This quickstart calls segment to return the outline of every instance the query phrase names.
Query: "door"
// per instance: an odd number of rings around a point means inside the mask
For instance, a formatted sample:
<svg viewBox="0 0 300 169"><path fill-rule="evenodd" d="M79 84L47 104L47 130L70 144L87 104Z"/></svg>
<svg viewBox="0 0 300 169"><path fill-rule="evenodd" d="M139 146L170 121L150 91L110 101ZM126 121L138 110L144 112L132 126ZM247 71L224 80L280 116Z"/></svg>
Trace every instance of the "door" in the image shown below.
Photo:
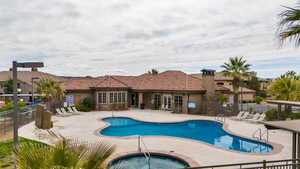
<svg viewBox="0 0 300 169"><path fill-rule="evenodd" d="M154 97L154 106L155 110L156 110L160 109L161 105L161 95L155 94Z"/></svg>
<svg viewBox="0 0 300 169"><path fill-rule="evenodd" d="M183 108L181 107L183 107L183 103L182 96L175 96L174 99L175 108L175 112L182 112Z"/></svg>
<svg viewBox="0 0 300 169"><path fill-rule="evenodd" d="M164 99L163 108L167 110L170 110L171 109L171 105L172 97L171 95L164 95Z"/></svg>

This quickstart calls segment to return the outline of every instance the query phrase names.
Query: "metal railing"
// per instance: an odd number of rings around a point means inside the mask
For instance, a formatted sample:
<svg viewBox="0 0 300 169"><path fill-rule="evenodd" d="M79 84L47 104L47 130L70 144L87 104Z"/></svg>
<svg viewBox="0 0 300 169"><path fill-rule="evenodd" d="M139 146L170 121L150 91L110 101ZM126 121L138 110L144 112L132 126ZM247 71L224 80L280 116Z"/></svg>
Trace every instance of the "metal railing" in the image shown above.
<svg viewBox="0 0 300 169"><path fill-rule="evenodd" d="M151 155L143 139L142 140L142 136L138 136L138 151L143 153L148 165L148 168L150 169L150 165L151 167L150 163ZM142 148L142 144L145 150L143 152Z"/></svg>
<svg viewBox="0 0 300 169"><path fill-rule="evenodd" d="M252 137L258 140L268 142L269 140L269 133L267 129L263 131L264 130L260 128L258 129L253 133Z"/></svg>
<svg viewBox="0 0 300 169"><path fill-rule="evenodd" d="M267 161L265 160L260 162L242 163L229 164L219 165L206 166L198 167L189 167L184 169L217 169L221 168L228 169L300 169L300 159L288 159L286 160L279 160Z"/></svg>
<svg viewBox="0 0 300 169"><path fill-rule="evenodd" d="M0 112L0 139L2 138L6 138L10 135L12 134L13 126L13 111L3 111L5 112ZM33 110L31 106L28 106L19 112L18 116L19 122L19 127L20 127L34 121L35 117L35 107Z"/></svg>
<svg viewBox="0 0 300 169"><path fill-rule="evenodd" d="M221 113L222 114L218 114L215 118L215 120L221 122L221 123L225 123L225 114Z"/></svg>

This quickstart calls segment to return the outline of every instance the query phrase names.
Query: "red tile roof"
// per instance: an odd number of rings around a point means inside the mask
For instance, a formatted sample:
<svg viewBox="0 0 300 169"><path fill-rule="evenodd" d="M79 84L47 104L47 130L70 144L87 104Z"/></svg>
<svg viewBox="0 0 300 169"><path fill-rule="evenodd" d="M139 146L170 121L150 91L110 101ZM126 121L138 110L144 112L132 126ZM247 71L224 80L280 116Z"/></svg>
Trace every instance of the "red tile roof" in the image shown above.
<svg viewBox="0 0 300 169"><path fill-rule="evenodd" d="M92 87L97 88L129 88L129 86L125 83L119 80L112 76L103 76L105 77L101 77L97 78L97 80L98 82Z"/></svg>
<svg viewBox="0 0 300 169"><path fill-rule="evenodd" d="M202 80L196 77L187 74L181 71L166 71L155 75L147 74L143 74L139 76L102 76L95 78L80 78L76 79L68 80L65 85L67 90L74 90L78 89L85 90L92 88L130 88L136 90L153 90L176 91L205 91L202 84ZM230 90L225 87L217 87L217 90L222 91Z"/></svg>
<svg viewBox="0 0 300 169"><path fill-rule="evenodd" d="M67 90L89 90L90 88L95 86L95 85L98 81L97 79L93 78L76 78L72 79L69 79L64 82L64 88Z"/></svg>
<svg viewBox="0 0 300 169"><path fill-rule="evenodd" d="M190 91L205 91L205 90L202 86L202 84L201 80L186 74L184 72L178 71L167 71L160 73L157 75L144 74L136 78L136 82L134 83L133 84L132 88L138 90L169 90Z"/></svg>

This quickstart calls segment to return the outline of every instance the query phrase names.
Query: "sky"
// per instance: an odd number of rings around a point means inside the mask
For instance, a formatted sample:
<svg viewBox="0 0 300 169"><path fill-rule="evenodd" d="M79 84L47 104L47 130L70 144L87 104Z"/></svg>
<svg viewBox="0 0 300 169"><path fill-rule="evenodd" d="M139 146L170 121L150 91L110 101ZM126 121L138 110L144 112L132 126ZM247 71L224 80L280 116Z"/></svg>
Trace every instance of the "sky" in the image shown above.
<svg viewBox="0 0 300 169"><path fill-rule="evenodd" d="M47 0L0 0L0 70L8 70L13 60L21 61L42 61L46 64L42 71L67 76L131 75L139 75L153 68L163 71L168 70L179 70L189 73L198 73L204 68L223 70L220 66L231 57L242 56L252 65L251 69L257 72L260 77L276 77L291 69L300 74L300 64L299 50L290 43L280 47L276 32L279 20L278 15L285 8L281 6L296 6L296 0Z"/></svg>

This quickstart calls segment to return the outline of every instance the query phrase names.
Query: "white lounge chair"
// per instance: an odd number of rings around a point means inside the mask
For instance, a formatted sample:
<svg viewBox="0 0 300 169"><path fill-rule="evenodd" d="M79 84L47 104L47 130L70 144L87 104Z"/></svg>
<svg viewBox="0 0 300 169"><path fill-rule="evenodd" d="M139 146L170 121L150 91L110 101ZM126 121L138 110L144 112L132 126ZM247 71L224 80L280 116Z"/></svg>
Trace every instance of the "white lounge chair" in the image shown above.
<svg viewBox="0 0 300 169"><path fill-rule="evenodd" d="M241 119L241 118L245 112L244 111L240 111L238 115L236 117L237 119Z"/></svg>
<svg viewBox="0 0 300 169"><path fill-rule="evenodd" d="M259 113L254 114L256 115L252 115L254 116L250 119L253 120L258 120L260 118L261 114Z"/></svg>
<svg viewBox="0 0 300 169"><path fill-rule="evenodd" d="M75 113L79 113L80 112L76 109L75 105L74 107L71 107Z"/></svg>
<svg viewBox="0 0 300 169"><path fill-rule="evenodd" d="M266 115L265 113L262 113L258 119L258 121L263 121L265 119Z"/></svg>
<svg viewBox="0 0 300 169"><path fill-rule="evenodd" d="M62 113L67 114L72 114L67 112L66 112L65 108L62 108L60 109Z"/></svg>
<svg viewBox="0 0 300 169"><path fill-rule="evenodd" d="M59 108L56 108L56 112L57 114L62 116L66 115L66 114L62 112Z"/></svg>
<svg viewBox="0 0 300 169"><path fill-rule="evenodd" d="M249 112L244 112L244 113L241 117L240 119L247 119L249 115Z"/></svg>
<svg viewBox="0 0 300 169"><path fill-rule="evenodd" d="M254 122L259 122L263 121L266 115L264 114L266 113L262 113L261 115L260 113L257 119L253 119L255 118L249 120L249 121Z"/></svg>
<svg viewBox="0 0 300 169"><path fill-rule="evenodd" d="M70 113L74 113L73 109L71 107L67 107L68 112Z"/></svg>

